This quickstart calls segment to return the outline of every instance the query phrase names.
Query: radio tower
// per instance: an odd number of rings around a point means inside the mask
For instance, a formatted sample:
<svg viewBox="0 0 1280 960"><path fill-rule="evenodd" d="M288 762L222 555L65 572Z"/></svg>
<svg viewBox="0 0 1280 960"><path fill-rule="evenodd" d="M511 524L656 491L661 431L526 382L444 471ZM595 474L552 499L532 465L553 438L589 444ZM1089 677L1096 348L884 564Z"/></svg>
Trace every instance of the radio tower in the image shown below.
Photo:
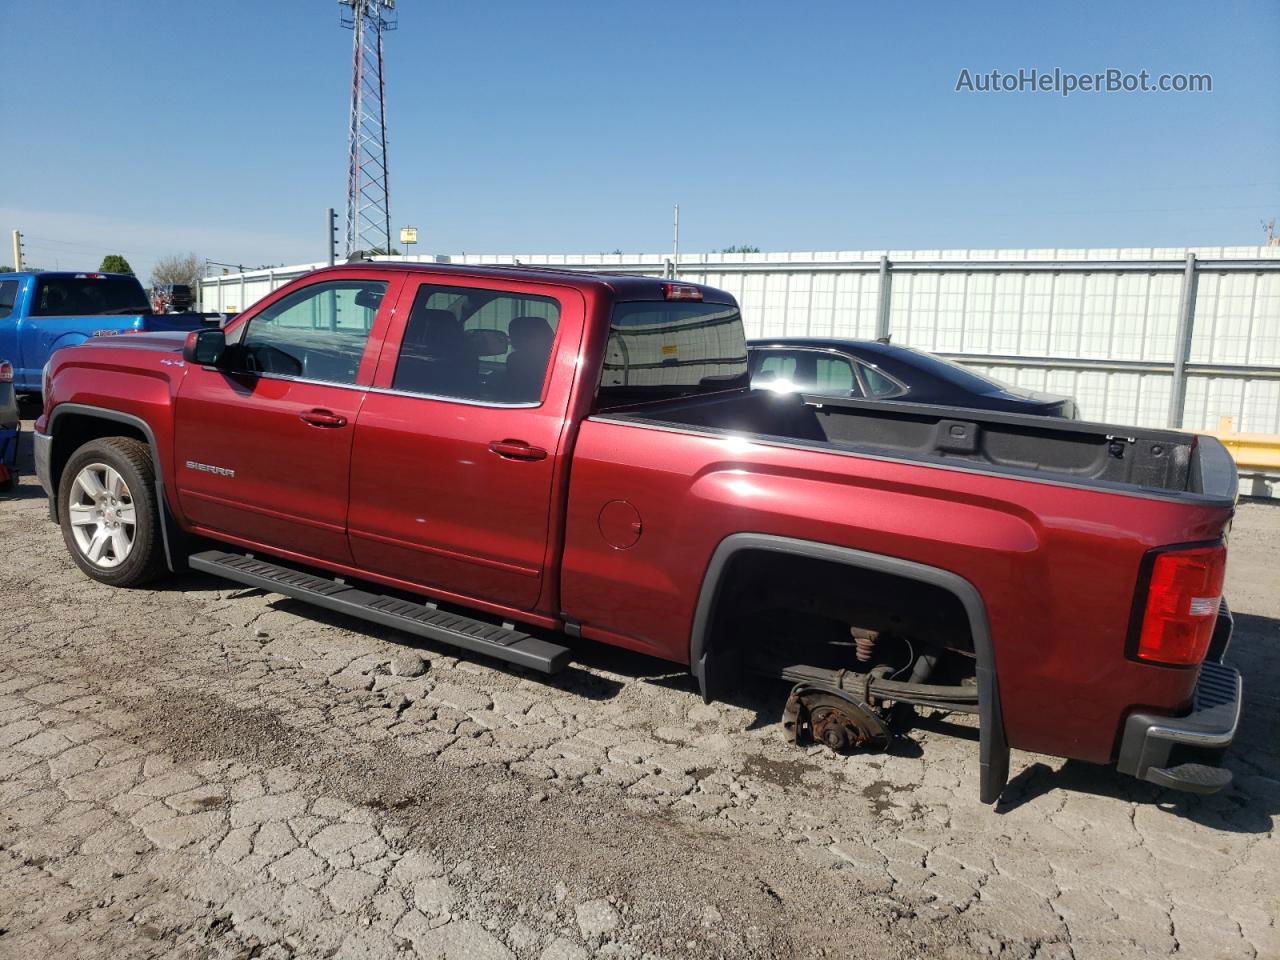
<svg viewBox="0 0 1280 960"><path fill-rule="evenodd" d="M395 0L340 0L342 25L354 31L351 106L350 110L348 184L346 223L346 256L357 250L391 252L391 246L385 105L385 82L383 52L383 34L396 28Z"/></svg>

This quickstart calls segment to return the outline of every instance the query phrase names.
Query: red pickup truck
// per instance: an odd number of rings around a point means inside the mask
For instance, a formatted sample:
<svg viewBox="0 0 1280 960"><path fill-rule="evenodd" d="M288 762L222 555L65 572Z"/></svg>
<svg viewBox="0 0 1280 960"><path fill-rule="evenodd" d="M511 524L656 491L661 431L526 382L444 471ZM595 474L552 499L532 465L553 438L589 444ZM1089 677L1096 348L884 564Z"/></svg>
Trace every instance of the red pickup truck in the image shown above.
<svg viewBox="0 0 1280 960"><path fill-rule="evenodd" d="M188 566L546 673L563 668L581 637L687 664L706 699L731 697L749 673L794 683L783 718L788 737L843 749L884 747L902 713L917 707L979 715L981 797L993 803L1006 782L1010 747L1096 762L1168 787L1211 793L1231 780L1219 761L1239 722L1240 674L1222 662L1232 626L1221 593L1237 478L1232 458L1214 437L966 409L751 391L743 327L734 297L708 287L649 278L526 268L357 263L312 272L270 295L220 330L104 338L56 352L44 374L44 411L35 428L36 467L75 563L94 580L127 587Z"/></svg>

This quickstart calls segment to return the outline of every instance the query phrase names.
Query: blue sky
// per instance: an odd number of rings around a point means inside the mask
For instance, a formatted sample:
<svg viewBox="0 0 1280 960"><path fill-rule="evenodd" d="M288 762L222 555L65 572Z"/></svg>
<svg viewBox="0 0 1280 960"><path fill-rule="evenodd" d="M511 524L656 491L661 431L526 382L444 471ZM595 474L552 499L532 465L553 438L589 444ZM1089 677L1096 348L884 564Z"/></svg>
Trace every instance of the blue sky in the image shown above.
<svg viewBox="0 0 1280 960"><path fill-rule="evenodd" d="M750 243L766 250L1255 244L1261 219L1280 215L1280 3L1029 3L993 4L488 2L399 1L400 27L387 41L393 226L418 225L421 252L579 252L668 250L672 203L682 204L682 249L694 252ZM295 263L324 257L323 210L343 207L351 34L341 29L333 0L8 1L4 6L6 49L0 69L11 117L2 141L6 173L0 193L1 264L14 227L28 234L28 258L45 267L94 268L104 252L123 251L144 277L156 255L189 251L218 261ZM1015 71L1020 67L1088 73L1108 68L1212 74L1212 94L955 93L960 69Z"/></svg>

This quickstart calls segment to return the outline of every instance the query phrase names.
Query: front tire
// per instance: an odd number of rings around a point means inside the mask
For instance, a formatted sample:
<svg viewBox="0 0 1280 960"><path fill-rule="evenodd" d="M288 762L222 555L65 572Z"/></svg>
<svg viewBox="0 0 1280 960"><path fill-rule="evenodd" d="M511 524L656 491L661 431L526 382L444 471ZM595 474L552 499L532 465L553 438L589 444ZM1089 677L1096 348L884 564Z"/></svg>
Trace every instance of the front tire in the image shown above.
<svg viewBox="0 0 1280 960"><path fill-rule="evenodd" d="M157 577L163 570L163 550L158 503L155 490L155 473L148 446L132 438L111 437L91 441L74 452L64 468L58 489L60 523L67 548L79 568L91 578L111 586L130 587L141 585Z"/></svg>

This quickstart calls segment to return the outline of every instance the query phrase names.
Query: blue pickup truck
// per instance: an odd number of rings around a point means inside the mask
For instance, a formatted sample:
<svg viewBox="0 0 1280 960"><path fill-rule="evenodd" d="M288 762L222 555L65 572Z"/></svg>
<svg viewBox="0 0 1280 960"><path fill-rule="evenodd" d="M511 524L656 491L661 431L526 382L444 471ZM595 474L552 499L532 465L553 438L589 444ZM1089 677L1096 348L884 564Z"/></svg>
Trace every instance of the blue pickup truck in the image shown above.
<svg viewBox="0 0 1280 960"><path fill-rule="evenodd" d="M201 328L206 322L200 314L155 314L140 282L131 275L76 272L19 272L0 274L0 361L12 364L14 390L19 393L40 393L42 368L56 349L84 342L94 336L160 331L187 331Z"/></svg>

